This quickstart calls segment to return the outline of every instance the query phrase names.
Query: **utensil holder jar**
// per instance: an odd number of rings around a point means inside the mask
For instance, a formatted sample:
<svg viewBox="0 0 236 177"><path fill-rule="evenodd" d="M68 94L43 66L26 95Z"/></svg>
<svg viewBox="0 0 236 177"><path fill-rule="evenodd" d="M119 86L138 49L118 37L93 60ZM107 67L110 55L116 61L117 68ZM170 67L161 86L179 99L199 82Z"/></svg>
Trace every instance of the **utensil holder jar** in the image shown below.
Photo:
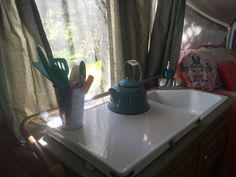
<svg viewBox="0 0 236 177"><path fill-rule="evenodd" d="M85 94L80 93L80 89L64 89L56 88L54 87L60 116L62 121L62 128L67 130L71 130L76 129L82 127L83 123L84 109L84 98Z"/></svg>

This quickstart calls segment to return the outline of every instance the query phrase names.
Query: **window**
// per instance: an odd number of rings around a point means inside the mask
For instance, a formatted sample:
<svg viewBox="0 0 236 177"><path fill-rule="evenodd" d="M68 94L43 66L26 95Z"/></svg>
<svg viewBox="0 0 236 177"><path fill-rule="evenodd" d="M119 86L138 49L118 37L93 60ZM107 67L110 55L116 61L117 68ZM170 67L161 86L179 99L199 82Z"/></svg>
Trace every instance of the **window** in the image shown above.
<svg viewBox="0 0 236 177"><path fill-rule="evenodd" d="M227 29L218 24L211 21L205 17L200 14L196 11L187 5L186 4L183 32L181 48L183 49L198 48L202 45L206 44L217 45L224 43L225 38L227 34Z"/></svg>
<svg viewBox="0 0 236 177"><path fill-rule="evenodd" d="M38 8L42 23L54 57L58 57L66 59L70 68L74 65L79 63L82 59L85 61L87 69L87 75L90 74L95 77L94 81L87 96L87 99L97 94L108 90L111 85L110 80L109 43L108 20L106 0L55 0L51 1L47 0L35 0Z"/></svg>

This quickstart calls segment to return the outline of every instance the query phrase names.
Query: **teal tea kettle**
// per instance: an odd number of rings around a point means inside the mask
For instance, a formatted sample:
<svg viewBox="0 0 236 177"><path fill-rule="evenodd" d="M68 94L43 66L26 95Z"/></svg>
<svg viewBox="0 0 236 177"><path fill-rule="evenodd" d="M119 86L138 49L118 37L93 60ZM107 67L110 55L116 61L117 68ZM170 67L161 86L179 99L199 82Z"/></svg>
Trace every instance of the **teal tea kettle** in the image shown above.
<svg viewBox="0 0 236 177"><path fill-rule="evenodd" d="M130 115L142 113L147 111L150 107L148 103L147 98L146 90L142 83L137 80L133 77L129 76L124 79L118 82L119 83L113 86L113 87L109 89L110 95L110 101L108 104L108 108L112 111L121 114L126 114Z"/></svg>
<svg viewBox="0 0 236 177"><path fill-rule="evenodd" d="M144 86L139 82L133 78L132 77L128 77L123 80L122 80L116 85L109 89L110 95L110 102L108 103L108 107L111 111L122 114L129 114L129 115L142 113L147 111L150 107L147 100L146 90Z"/></svg>

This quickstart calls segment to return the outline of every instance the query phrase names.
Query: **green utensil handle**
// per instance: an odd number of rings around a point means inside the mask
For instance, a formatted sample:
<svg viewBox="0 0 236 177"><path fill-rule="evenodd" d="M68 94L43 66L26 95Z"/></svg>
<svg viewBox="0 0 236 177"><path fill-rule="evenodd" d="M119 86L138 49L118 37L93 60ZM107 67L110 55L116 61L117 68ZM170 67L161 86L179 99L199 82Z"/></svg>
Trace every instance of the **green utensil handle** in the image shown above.
<svg viewBox="0 0 236 177"><path fill-rule="evenodd" d="M86 79L86 66L84 61L82 60L79 65L79 74L80 78L79 78L81 82L82 86L83 85Z"/></svg>

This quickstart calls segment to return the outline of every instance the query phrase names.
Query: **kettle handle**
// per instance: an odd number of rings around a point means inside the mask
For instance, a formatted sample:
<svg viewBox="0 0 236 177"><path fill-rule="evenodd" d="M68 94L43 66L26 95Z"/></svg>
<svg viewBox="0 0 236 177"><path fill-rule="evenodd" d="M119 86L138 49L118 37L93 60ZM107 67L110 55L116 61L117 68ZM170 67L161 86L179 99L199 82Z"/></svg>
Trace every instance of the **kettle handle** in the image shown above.
<svg viewBox="0 0 236 177"><path fill-rule="evenodd" d="M129 65L134 66L138 65L140 75L139 73L139 81L143 80L142 79L142 70L140 65L138 61L134 59L130 59L132 60L127 60L124 64L124 69L126 64L131 64Z"/></svg>

